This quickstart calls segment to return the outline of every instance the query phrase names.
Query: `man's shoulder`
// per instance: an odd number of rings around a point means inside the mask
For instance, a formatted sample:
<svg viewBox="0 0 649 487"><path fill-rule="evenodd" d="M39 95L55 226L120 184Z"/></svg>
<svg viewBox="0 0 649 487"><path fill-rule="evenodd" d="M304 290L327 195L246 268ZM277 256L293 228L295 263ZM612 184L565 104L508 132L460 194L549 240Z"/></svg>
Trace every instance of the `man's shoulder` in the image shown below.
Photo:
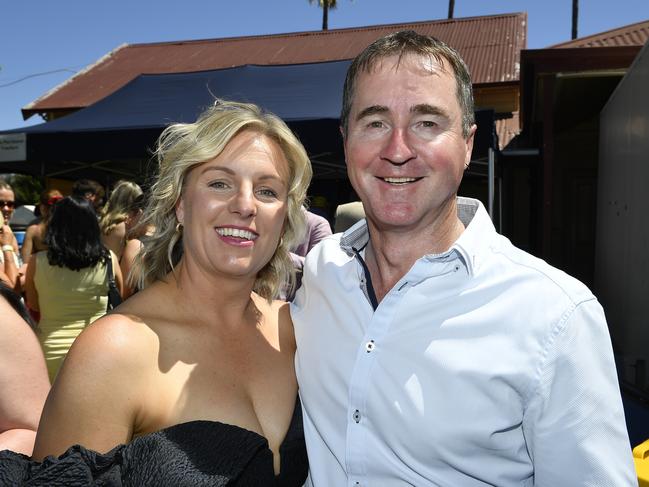
<svg viewBox="0 0 649 487"><path fill-rule="evenodd" d="M306 258L306 262L313 264L317 262L337 260L340 259L349 259L348 254L342 249L340 241L343 234L339 233L337 234L331 234L326 236L315 245L309 252Z"/></svg>
<svg viewBox="0 0 649 487"><path fill-rule="evenodd" d="M515 246L505 237L498 235L490 249L497 272L505 272L512 276L534 285L538 291L539 295L543 293L551 295L563 295L575 304L587 300L594 299L594 295L588 287L575 277L522 249Z"/></svg>

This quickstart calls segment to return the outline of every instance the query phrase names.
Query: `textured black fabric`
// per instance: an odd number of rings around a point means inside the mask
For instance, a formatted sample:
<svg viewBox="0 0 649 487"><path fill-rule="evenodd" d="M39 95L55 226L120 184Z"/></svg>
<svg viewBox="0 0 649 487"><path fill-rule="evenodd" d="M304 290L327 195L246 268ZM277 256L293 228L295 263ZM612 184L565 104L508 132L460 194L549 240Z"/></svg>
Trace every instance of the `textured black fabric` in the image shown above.
<svg viewBox="0 0 649 487"><path fill-rule="evenodd" d="M6 450L0 453L0 486L58 487L95 486L125 487L162 486L250 486L294 487L303 485L307 475L308 466L303 433L301 408L298 402L287 434L280 448L281 464L279 477L274 475L272 454L264 437L256 433L236 426L210 421L193 421L177 425L135 439L127 445L120 445L106 454L99 454L76 444L58 458L48 457L42 462L31 462L28 457Z"/></svg>

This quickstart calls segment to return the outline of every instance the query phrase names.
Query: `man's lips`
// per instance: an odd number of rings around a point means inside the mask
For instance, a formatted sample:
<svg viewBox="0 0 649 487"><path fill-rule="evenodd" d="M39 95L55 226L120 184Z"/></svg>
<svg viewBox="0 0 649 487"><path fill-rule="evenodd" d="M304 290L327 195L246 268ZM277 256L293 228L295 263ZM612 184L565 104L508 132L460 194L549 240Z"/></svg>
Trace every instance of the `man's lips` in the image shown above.
<svg viewBox="0 0 649 487"><path fill-rule="evenodd" d="M394 185L406 185L423 179L423 177L376 177L379 179L389 184Z"/></svg>

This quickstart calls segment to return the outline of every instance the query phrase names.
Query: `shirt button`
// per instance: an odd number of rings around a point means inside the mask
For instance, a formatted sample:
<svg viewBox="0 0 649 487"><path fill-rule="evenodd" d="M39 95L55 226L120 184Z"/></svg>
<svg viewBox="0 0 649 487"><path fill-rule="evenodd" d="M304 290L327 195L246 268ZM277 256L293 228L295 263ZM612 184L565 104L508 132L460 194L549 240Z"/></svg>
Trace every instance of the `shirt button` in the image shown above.
<svg viewBox="0 0 649 487"><path fill-rule="evenodd" d="M359 423L361 419L361 415L359 410L355 410L353 414L353 418L356 423Z"/></svg>
<svg viewBox="0 0 649 487"><path fill-rule="evenodd" d="M375 347L375 345L374 340L370 340L370 341L366 343L365 348L366 348L366 352L369 353L373 351Z"/></svg>

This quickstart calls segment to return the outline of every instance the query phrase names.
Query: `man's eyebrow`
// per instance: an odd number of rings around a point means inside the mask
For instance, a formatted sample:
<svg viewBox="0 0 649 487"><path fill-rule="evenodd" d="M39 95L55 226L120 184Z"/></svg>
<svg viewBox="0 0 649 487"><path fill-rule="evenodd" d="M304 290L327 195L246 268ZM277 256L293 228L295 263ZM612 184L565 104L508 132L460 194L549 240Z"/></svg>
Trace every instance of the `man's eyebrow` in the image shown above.
<svg viewBox="0 0 649 487"><path fill-rule="evenodd" d="M360 120L364 118L372 115L384 113L389 111L386 106L376 105L368 107L359 112L359 113L356 117L356 121Z"/></svg>
<svg viewBox="0 0 649 487"><path fill-rule="evenodd" d="M438 107L428 104L419 104L411 107L410 111L411 113L427 115L435 115L444 117L448 118L446 111Z"/></svg>

